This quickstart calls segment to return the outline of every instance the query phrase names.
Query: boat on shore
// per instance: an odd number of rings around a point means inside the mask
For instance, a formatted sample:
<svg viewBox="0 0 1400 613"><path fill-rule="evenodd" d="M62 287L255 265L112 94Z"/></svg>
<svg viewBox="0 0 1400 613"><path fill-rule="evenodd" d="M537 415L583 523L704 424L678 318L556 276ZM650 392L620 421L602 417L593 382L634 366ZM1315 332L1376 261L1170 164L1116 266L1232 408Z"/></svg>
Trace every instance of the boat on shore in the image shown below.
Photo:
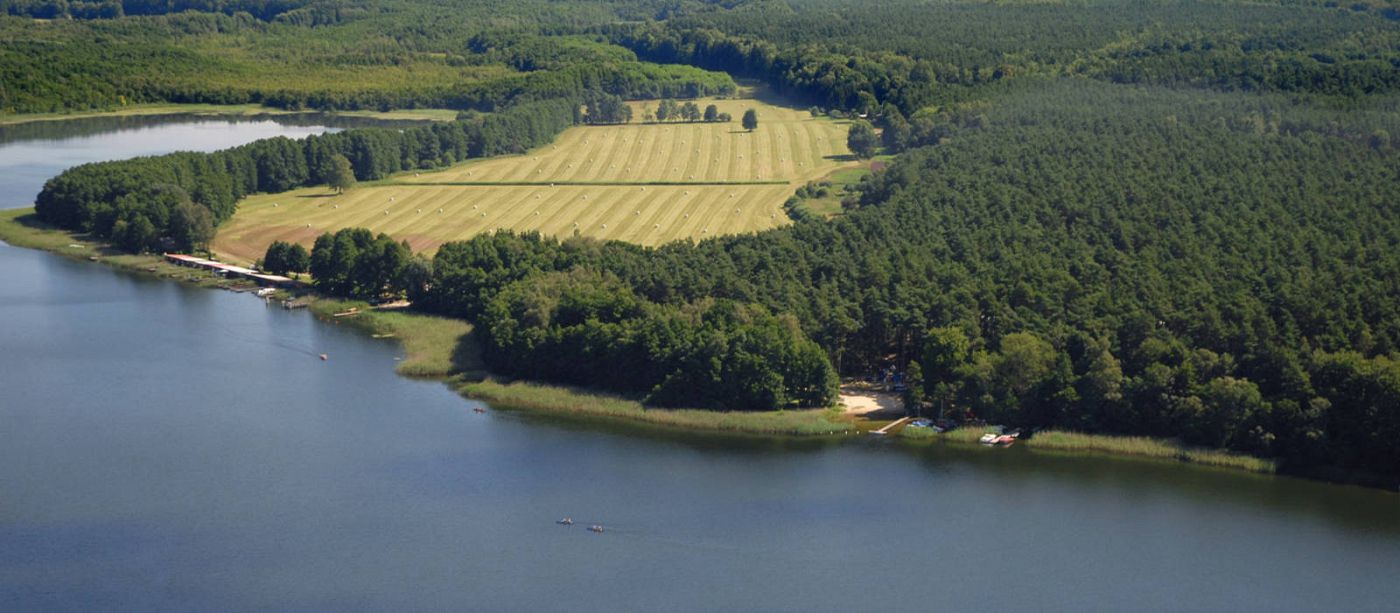
<svg viewBox="0 0 1400 613"><path fill-rule="evenodd" d="M1008 446L1014 443L1020 434L1018 433L1003 434L994 432L985 434L979 438L979 443L990 446Z"/></svg>

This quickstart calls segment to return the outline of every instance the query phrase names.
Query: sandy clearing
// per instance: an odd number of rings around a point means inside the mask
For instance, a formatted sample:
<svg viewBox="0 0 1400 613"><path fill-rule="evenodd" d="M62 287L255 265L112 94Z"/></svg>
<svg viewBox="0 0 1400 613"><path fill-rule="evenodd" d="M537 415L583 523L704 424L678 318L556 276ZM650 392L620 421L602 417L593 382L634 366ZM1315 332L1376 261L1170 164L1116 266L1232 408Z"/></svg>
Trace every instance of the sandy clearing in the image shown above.
<svg viewBox="0 0 1400 613"><path fill-rule="evenodd" d="M904 414L903 402L897 394L847 388L841 388L840 399L846 414L866 416L875 413L891 413Z"/></svg>

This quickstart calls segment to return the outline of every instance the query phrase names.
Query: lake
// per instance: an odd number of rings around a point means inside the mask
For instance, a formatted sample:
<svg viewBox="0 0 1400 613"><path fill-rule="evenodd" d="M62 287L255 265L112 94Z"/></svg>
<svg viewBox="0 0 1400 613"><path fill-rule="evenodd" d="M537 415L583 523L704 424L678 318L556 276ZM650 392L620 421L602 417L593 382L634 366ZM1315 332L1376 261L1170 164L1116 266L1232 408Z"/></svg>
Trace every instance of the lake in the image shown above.
<svg viewBox="0 0 1400 613"><path fill-rule="evenodd" d="M706 435L548 418L500 409L480 413L442 384L396 377L398 346L233 292L198 289L0 243L0 610L463 610L520 611L785 610L1391 610L1400 598L1400 496L1382 491L1152 462L946 446L916 447L871 438L841 443ZM6 198L35 186L30 176L87 160L159 152L180 133L179 149L216 148L266 136L319 131L313 126L174 120L139 127L168 135L146 139L125 130L0 143L0 191Z"/></svg>

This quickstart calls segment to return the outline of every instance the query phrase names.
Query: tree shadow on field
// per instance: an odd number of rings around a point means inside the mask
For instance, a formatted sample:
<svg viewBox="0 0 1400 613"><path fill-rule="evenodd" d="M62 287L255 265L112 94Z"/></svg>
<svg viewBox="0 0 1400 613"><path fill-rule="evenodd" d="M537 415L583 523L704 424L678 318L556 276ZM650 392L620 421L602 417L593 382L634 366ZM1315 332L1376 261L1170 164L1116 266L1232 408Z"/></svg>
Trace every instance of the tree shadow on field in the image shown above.
<svg viewBox="0 0 1400 613"><path fill-rule="evenodd" d="M58 230L59 228L42 221L39 217L37 213L28 213L14 218L14 223L27 228L35 230Z"/></svg>
<svg viewBox="0 0 1400 613"><path fill-rule="evenodd" d="M837 154L835 155L827 155L822 157L825 159L840 162L851 162L858 161L859 158L852 154Z"/></svg>
<svg viewBox="0 0 1400 613"><path fill-rule="evenodd" d="M332 192L331 193L317 194L304 194L296 196L296 198L310 198L312 199L333 197L339 194Z"/></svg>
<svg viewBox="0 0 1400 613"><path fill-rule="evenodd" d="M796 98L784 96L769 85L760 81L745 79L739 79L739 84L746 89L747 98L770 105L796 109L807 108Z"/></svg>

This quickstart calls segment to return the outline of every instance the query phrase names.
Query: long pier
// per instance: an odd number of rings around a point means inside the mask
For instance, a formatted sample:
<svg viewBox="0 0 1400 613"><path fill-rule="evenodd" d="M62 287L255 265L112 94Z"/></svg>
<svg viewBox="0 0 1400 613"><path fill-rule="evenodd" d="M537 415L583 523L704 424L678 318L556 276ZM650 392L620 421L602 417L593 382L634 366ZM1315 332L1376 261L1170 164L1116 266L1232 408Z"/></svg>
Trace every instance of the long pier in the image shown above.
<svg viewBox="0 0 1400 613"><path fill-rule="evenodd" d="M261 285L286 288L301 285L298 281L284 276L264 274L256 270L223 263L212 260L187 255L166 253L163 257L168 261L177 265L208 270L227 276L247 278Z"/></svg>

